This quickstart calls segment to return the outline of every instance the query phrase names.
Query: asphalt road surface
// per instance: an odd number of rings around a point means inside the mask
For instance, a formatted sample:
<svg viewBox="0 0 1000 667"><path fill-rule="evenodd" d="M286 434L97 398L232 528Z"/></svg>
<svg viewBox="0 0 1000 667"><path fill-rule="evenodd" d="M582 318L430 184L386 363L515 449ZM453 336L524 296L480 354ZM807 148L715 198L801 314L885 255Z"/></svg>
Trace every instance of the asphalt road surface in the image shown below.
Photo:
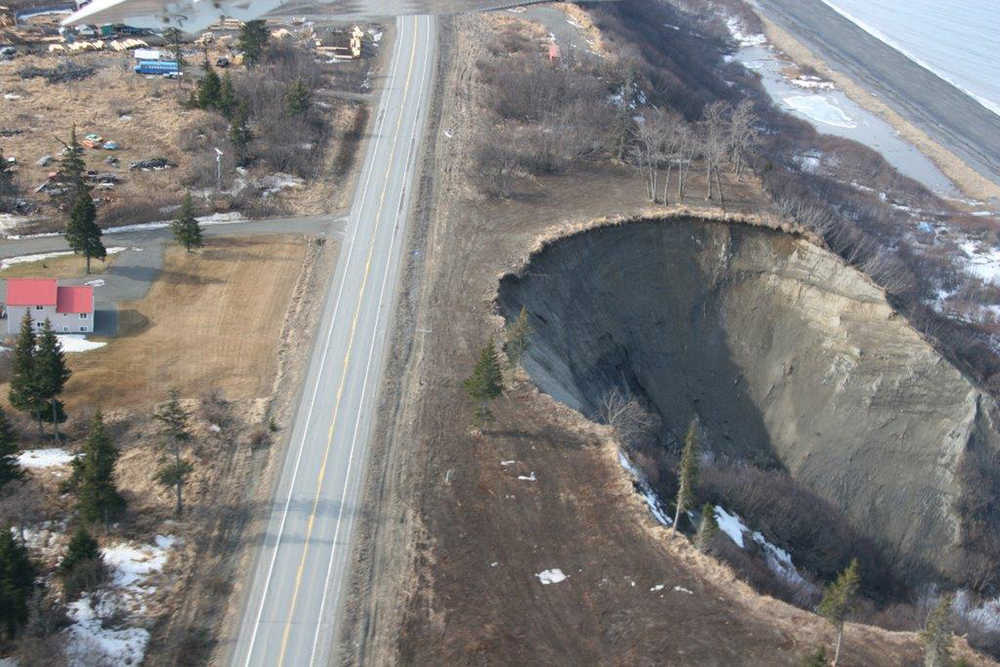
<svg viewBox="0 0 1000 667"><path fill-rule="evenodd" d="M327 296L289 446L272 503L267 529L252 573L253 578L232 658L232 665L293 666L324 665L330 662L358 494L384 359L392 309L397 291L401 252L414 184L415 165L430 103L437 40L435 19L427 15L397 18L397 39L359 182L348 221L335 275Z"/></svg>
<svg viewBox="0 0 1000 667"><path fill-rule="evenodd" d="M898 112L945 146L953 150L984 176L1000 184L1000 117L986 109L971 97L855 25L819 0L759 0L766 15L798 38L836 69L840 69L883 99Z"/></svg>

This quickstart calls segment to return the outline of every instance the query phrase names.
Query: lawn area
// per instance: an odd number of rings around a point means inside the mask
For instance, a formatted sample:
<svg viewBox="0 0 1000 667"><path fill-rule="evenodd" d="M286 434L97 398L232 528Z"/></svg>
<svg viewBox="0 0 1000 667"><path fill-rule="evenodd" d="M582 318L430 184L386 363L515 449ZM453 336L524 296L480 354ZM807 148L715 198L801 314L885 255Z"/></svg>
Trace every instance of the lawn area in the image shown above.
<svg viewBox="0 0 1000 667"><path fill-rule="evenodd" d="M86 262L83 257L73 254L67 254L29 262L21 262L10 265L0 271L0 278L44 277L61 279L82 277L86 275ZM117 254L109 254L105 261L91 260L91 274L101 274L112 265L116 258Z"/></svg>
<svg viewBox="0 0 1000 667"><path fill-rule="evenodd" d="M197 396L217 388L229 399L251 398L270 394L277 363L276 348L294 285L302 269L307 241L301 237L275 236L248 239L212 238L200 252L190 254L176 247L167 250L163 271L143 300L120 303L120 335L102 349L67 356L73 373L63 394L70 410L76 407L138 407L163 400L169 388L176 388L185 396Z"/></svg>

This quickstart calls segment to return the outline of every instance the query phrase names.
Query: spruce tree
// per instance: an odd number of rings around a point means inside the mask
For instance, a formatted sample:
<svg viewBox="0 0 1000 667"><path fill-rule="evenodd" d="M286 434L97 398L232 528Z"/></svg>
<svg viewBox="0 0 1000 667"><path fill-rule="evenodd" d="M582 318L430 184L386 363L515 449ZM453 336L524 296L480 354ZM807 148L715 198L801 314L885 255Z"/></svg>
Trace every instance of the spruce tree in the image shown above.
<svg viewBox="0 0 1000 667"><path fill-rule="evenodd" d="M65 235L67 241L71 249L77 254L82 254L86 259L86 273L90 274L90 264L92 258L104 260L106 256L106 249L101 240L102 232L96 223L96 209L92 198L88 190L81 190L74 201Z"/></svg>
<svg viewBox="0 0 1000 667"><path fill-rule="evenodd" d="M482 348L479 359L472 375L464 381L464 386L468 395L477 403L477 409L475 414L476 424L481 426L494 418L489 408L489 402L501 395L504 389L502 371L494 340L491 336L486 346Z"/></svg>
<svg viewBox="0 0 1000 667"><path fill-rule="evenodd" d="M233 146L237 164L243 167L249 160L249 145L253 138L252 134L249 128L249 113L245 102L240 101L237 105L232 114L229 131L229 139Z"/></svg>
<svg viewBox="0 0 1000 667"><path fill-rule="evenodd" d="M0 490L9 482L23 478L23 472L18 463L17 456L19 449L15 433L5 412L0 407Z"/></svg>
<svg viewBox="0 0 1000 667"><path fill-rule="evenodd" d="M838 576L836 580L825 588L823 596L817 611L832 624L837 632L832 666L836 667L838 663L846 618L852 611L860 586L859 567L857 559L853 559L848 567Z"/></svg>
<svg viewBox="0 0 1000 667"><path fill-rule="evenodd" d="M81 562L91 560L102 560L102 555L98 543L83 526L79 526L75 532L68 546L66 554L60 562L58 567L60 574L64 575L72 571L75 566Z"/></svg>
<svg viewBox="0 0 1000 667"><path fill-rule="evenodd" d="M952 664L951 654L952 642L951 610L953 599L951 595L943 595L926 620L925 627L920 634L921 641L924 646L924 667L947 667Z"/></svg>
<svg viewBox="0 0 1000 667"><path fill-rule="evenodd" d="M187 252L191 252L192 248L203 246L202 232L195 214L194 207L190 193L186 193L177 217L170 225L175 239L178 243L184 246Z"/></svg>
<svg viewBox="0 0 1000 667"><path fill-rule="evenodd" d="M28 602L35 587L36 570L29 558L26 547L14 538L10 526L1 526L0 531L0 619L8 638L13 638L28 619Z"/></svg>
<svg viewBox="0 0 1000 667"><path fill-rule="evenodd" d="M96 585L104 578L105 572L102 553L97 542L84 527L80 525L74 534L68 546L66 554L61 561L58 567L58 572L64 583L64 588L67 598L76 598L80 594Z"/></svg>
<svg viewBox="0 0 1000 667"><path fill-rule="evenodd" d="M89 192L89 187L86 183L86 166L83 156L83 149L78 141L74 124L71 128L69 141L64 144L64 150L60 159L60 164L57 174L58 181L70 187L65 199L70 202L75 202L80 192L85 190Z"/></svg>
<svg viewBox="0 0 1000 667"><path fill-rule="evenodd" d="M815 651L807 656L802 663L803 667L828 667L828 660L827 660L825 647L821 646Z"/></svg>
<svg viewBox="0 0 1000 667"><path fill-rule="evenodd" d="M679 483L676 499L676 509L674 521L671 530L675 533L683 510L694 502L698 475L698 457L697 418L691 422L685 437L685 441L678 473Z"/></svg>
<svg viewBox="0 0 1000 667"><path fill-rule="evenodd" d="M16 342L13 354L10 385L8 397L11 404L15 409L29 414L38 421L39 433L43 434L42 423L44 401L40 396L35 368L36 336L30 312L26 312L23 318L19 335Z"/></svg>
<svg viewBox="0 0 1000 667"><path fill-rule="evenodd" d="M237 41L238 48L243 52L244 61L248 68L253 68L260 62L269 39L269 32L264 20L246 21L242 26Z"/></svg>
<svg viewBox="0 0 1000 667"><path fill-rule="evenodd" d="M90 523L102 522L107 526L122 515L126 502L118 491L114 479L115 466L119 456L119 452L106 433L102 413L98 410L92 421L88 438L84 446L82 455L73 460L73 474L68 486L75 491L77 498L77 508L82 519Z"/></svg>
<svg viewBox="0 0 1000 667"><path fill-rule="evenodd" d="M288 114L292 116L298 116L303 115L309 110L311 103L311 92L304 82L301 78L296 78L289 87L285 94L285 103Z"/></svg>
<svg viewBox="0 0 1000 667"><path fill-rule="evenodd" d="M237 106L237 98L231 76L228 71L223 76L220 87L218 108L227 119L230 119Z"/></svg>
<svg viewBox="0 0 1000 667"><path fill-rule="evenodd" d="M175 511L178 518L183 512L182 491L188 477L193 470L193 466L182 458L183 445L192 439L188 427L189 414L180 406L178 391L172 389L169 393L169 400L155 412L154 418L161 423L160 434L163 439L165 452L161 459L161 465L154 477L161 485L175 492L176 504Z"/></svg>
<svg viewBox="0 0 1000 667"><path fill-rule="evenodd" d="M0 150L0 198L7 198L17 194L17 188L15 180L14 168L6 159L3 154L2 150ZM0 199L0 212L6 208Z"/></svg>
<svg viewBox="0 0 1000 667"><path fill-rule="evenodd" d="M707 552L711 545L712 540L718 532L719 528L717 520L715 516L715 507L711 503L707 503L702 507L701 516L695 542L699 551L703 552Z"/></svg>
<svg viewBox="0 0 1000 667"><path fill-rule="evenodd" d="M71 373L66 364L61 345L47 318L43 324L42 332L37 338L37 348L35 354L35 362L36 386L43 416L53 424L54 434L58 439L58 424L66 421L66 416L57 397L62 391Z"/></svg>
<svg viewBox="0 0 1000 667"><path fill-rule="evenodd" d="M508 325L505 330L505 338L504 349L511 367L515 368L520 364L520 360L530 344L530 337L532 333L532 328L528 320L528 315L525 307L523 305L516 320Z"/></svg>
<svg viewBox="0 0 1000 667"><path fill-rule="evenodd" d="M221 90L222 84L220 78L209 62L205 60L202 66L205 72L204 76L197 82L196 101L199 108L204 110L219 109L221 101Z"/></svg>

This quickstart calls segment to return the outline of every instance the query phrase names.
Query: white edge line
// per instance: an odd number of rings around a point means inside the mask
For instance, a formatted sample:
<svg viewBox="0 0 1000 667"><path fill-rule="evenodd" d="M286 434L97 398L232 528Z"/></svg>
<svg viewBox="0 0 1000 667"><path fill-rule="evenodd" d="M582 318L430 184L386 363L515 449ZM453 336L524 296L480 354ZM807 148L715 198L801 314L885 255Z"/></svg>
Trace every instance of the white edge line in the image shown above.
<svg viewBox="0 0 1000 667"><path fill-rule="evenodd" d="M346 496L349 485L350 473L355 452L362 411L367 390L371 364L376 346L375 342L381 317L385 291L390 273L393 250L398 233L394 231L390 241L389 259L383 278L377 308L375 326L365 370L364 380L349 453L348 464L338 512L337 522L328 564L320 610L317 619L316 629L309 664L313 666L328 594ZM405 198L408 190L406 186L407 178L415 153L411 143L411 151L404 168L402 181L403 189L401 193ZM415 130L420 129L420 117L426 85L421 90L417 105L418 115ZM430 49L425 48L425 78L427 72ZM429 36L431 23L428 15L427 20L427 32ZM397 207L397 217L399 212Z"/></svg>
<svg viewBox="0 0 1000 667"><path fill-rule="evenodd" d="M300 466L302 456L323 371L330 346L330 342L340 308L343 291L348 278L347 273L354 248L360 221L360 211L363 207L368 191L372 174L375 169L377 150L382 138L382 131L388 108L388 92L394 83L399 58L394 56L392 66L383 99L385 106L376 126L376 143L372 151L372 159L361 195L358 199L359 204L358 219L349 244L347 257L345 261L344 275L338 290L334 313L331 319L320 363L317 369L316 381L307 414L289 490L278 531L277 539L272 555L265 581L265 585L251 635L245 665L249 666L253 656L253 652L271 581ZM397 38L396 51L399 55L399 40Z"/></svg>

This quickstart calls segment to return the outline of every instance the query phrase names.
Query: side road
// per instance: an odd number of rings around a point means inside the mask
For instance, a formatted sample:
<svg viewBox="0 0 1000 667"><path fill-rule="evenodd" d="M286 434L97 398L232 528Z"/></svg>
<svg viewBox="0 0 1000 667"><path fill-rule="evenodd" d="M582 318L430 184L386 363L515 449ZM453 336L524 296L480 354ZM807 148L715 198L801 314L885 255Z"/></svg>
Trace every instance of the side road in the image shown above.
<svg viewBox="0 0 1000 667"><path fill-rule="evenodd" d="M102 237L106 247L124 247L108 270L98 276L84 277L64 281L69 284L93 284L95 288L95 326L97 335L114 335L117 330L117 302L142 299L163 267L165 247L174 241L169 227L107 233ZM338 215L267 219L202 226L205 237L239 237L274 234L299 234L338 239L343 236L346 218ZM0 258L7 258L64 251L69 249L62 235L7 240L0 242ZM6 298L6 281L0 281L0 302Z"/></svg>

